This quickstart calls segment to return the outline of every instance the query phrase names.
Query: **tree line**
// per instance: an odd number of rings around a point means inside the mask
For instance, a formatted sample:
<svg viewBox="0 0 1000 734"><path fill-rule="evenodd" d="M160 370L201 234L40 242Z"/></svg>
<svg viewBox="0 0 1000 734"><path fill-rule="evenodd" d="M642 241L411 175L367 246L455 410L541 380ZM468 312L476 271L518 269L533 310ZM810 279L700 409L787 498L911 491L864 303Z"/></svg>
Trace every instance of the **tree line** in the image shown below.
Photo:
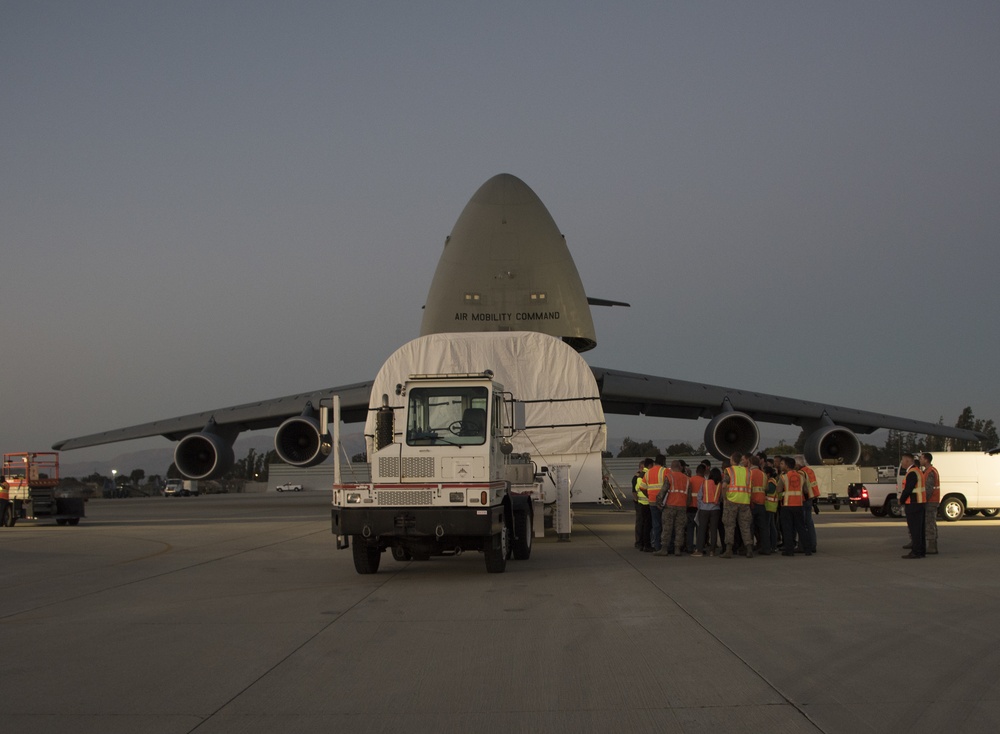
<svg viewBox="0 0 1000 734"><path fill-rule="evenodd" d="M211 480L218 485L218 491L229 492L241 492L246 482L267 482L269 478L269 468L271 464L283 463L274 449L261 453L250 447L247 456L234 462L233 466L217 480ZM175 464L171 463L164 475L155 474L147 476L144 469L136 468L127 473L118 471L114 476L112 496L124 496L129 488L135 488L138 494L158 493L164 485L166 479L184 479ZM112 477L96 472L81 478L80 483L91 485L99 489L112 487ZM63 476L62 481L67 484L77 482L75 478Z"/></svg>

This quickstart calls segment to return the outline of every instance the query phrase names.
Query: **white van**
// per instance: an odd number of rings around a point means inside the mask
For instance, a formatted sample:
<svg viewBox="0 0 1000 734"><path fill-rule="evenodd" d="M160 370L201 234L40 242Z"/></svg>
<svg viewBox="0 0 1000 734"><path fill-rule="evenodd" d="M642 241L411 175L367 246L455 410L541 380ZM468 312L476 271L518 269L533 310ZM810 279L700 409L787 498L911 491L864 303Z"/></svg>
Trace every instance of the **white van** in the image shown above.
<svg viewBox="0 0 1000 734"><path fill-rule="evenodd" d="M957 520L967 514L972 515L979 513L987 517L992 517L1000 513L1000 454L991 454L984 452L932 452L932 465L937 468L941 482L941 501L939 512L942 518L949 521Z"/></svg>

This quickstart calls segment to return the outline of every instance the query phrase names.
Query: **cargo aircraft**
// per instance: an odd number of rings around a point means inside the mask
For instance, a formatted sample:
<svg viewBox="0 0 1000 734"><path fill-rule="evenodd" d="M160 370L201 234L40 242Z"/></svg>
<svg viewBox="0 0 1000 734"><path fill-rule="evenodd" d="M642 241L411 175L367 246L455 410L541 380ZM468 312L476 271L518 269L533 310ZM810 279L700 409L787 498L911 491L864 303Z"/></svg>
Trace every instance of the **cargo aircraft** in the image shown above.
<svg viewBox="0 0 1000 734"><path fill-rule="evenodd" d="M625 303L588 297L563 236L542 201L522 180L510 174L499 174L486 181L467 203L445 243L424 309L420 336L443 333L533 331L557 337L581 353L597 345L590 306L628 306ZM798 425L808 433L804 454L811 464L836 459L850 464L859 460L861 447L857 435L883 428L969 440L983 438L974 432L922 421L743 390L592 366L604 413L710 420L705 431L705 446L716 458L727 458L733 451L754 451L759 441L758 422ZM177 469L191 480L219 477L234 463L233 443L241 431L276 428L275 446L280 458L292 466L313 466L324 460L328 437L321 435L317 406L339 394L343 422L364 422L369 414L371 382L362 382L188 415L61 441L52 448L66 450L160 435L177 442L174 455Z"/></svg>

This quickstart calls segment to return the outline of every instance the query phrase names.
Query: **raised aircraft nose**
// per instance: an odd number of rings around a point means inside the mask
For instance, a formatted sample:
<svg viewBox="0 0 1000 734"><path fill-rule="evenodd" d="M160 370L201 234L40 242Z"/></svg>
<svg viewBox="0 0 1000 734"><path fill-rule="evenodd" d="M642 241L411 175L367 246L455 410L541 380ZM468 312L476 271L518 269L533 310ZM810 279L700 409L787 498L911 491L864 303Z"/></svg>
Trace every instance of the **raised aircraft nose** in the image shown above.
<svg viewBox="0 0 1000 734"><path fill-rule="evenodd" d="M564 239L547 209L531 188L512 174L499 174L486 181L469 200L447 239L430 288L422 321L421 334L480 331L536 331L561 338L579 352L596 347L596 337L589 305L579 274Z"/></svg>

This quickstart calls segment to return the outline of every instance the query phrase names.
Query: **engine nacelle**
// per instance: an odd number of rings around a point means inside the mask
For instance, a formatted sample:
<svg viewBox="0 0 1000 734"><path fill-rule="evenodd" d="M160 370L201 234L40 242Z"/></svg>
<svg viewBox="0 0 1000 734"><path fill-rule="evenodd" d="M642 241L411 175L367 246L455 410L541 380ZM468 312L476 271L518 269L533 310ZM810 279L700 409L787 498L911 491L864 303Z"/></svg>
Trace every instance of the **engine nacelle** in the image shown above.
<svg viewBox="0 0 1000 734"><path fill-rule="evenodd" d="M174 463L182 475L193 480L205 480L218 478L234 465L233 441L214 433L203 431L203 432L189 435L180 440L174 452Z"/></svg>
<svg viewBox="0 0 1000 734"><path fill-rule="evenodd" d="M831 425L821 428L810 435L805 444L803 454L809 464L821 464L826 460L835 460L847 464L856 464L861 457L861 444L856 435L850 430L841 426Z"/></svg>
<svg viewBox="0 0 1000 734"><path fill-rule="evenodd" d="M760 436L757 424L751 417L743 413L735 411L728 411L719 414L712 419L705 430L705 445L709 452L718 459L723 460L728 459L733 452L748 453L753 452L757 447Z"/></svg>
<svg viewBox="0 0 1000 734"><path fill-rule="evenodd" d="M324 461L329 453L331 440L329 436L321 433L319 421L311 415L301 415L287 419L281 424L275 435L275 448L278 455L285 463L298 467L312 467Z"/></svg>

